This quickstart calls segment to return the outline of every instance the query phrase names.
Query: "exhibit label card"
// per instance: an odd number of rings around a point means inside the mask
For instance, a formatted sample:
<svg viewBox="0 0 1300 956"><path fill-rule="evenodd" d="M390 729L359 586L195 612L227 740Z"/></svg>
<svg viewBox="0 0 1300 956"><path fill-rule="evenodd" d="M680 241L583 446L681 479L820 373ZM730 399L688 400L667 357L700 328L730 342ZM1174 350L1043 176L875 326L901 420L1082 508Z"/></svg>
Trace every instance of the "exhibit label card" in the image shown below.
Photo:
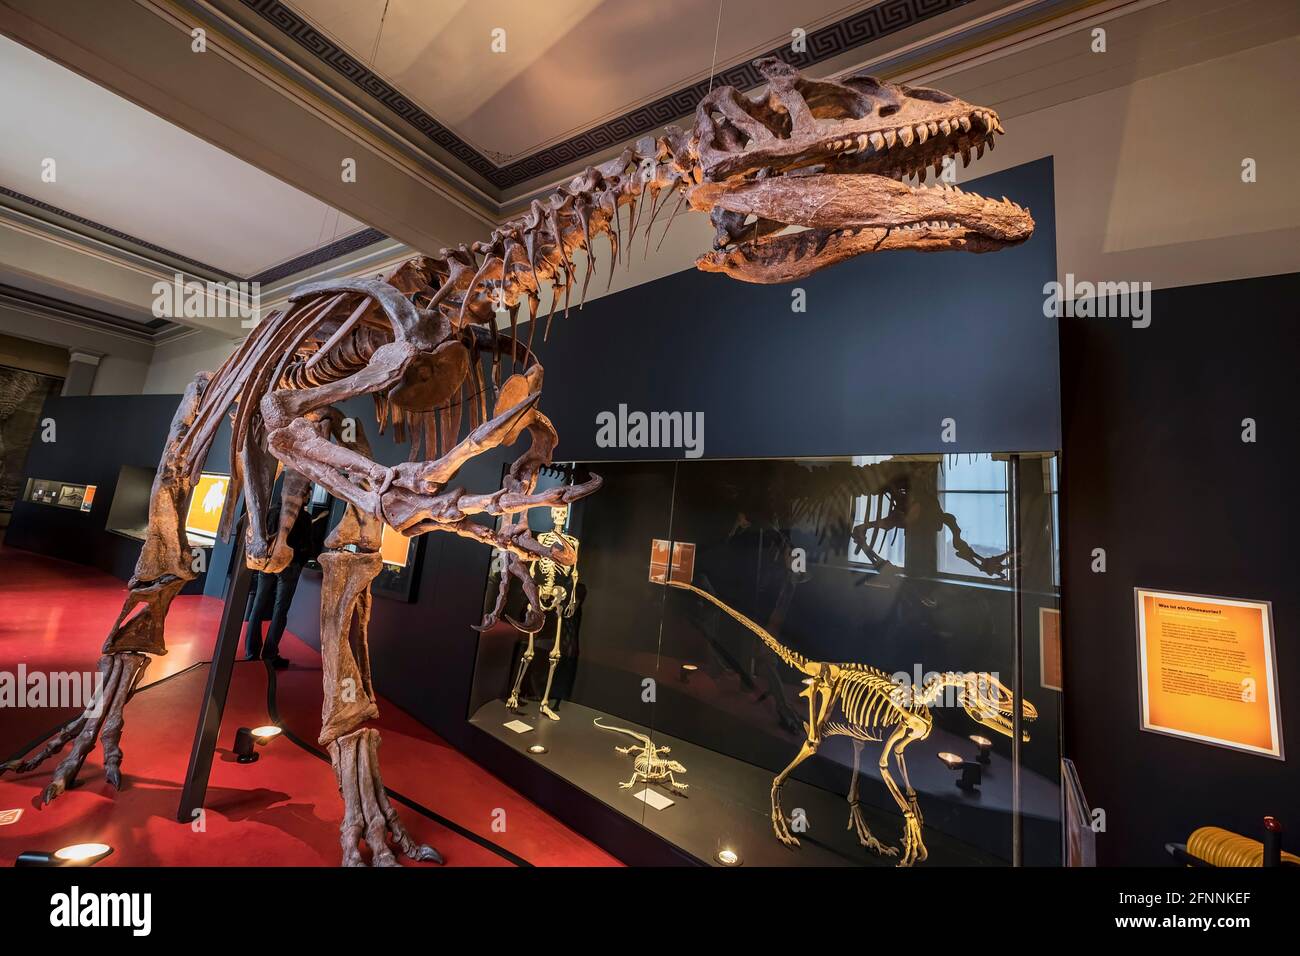
<svg viewBox="0 0 1300 956"><path fill-rule="evenodd" d="M1270 603L1135 588L1139 656L1142 729L1283 759L1283 753Z"/></svg>

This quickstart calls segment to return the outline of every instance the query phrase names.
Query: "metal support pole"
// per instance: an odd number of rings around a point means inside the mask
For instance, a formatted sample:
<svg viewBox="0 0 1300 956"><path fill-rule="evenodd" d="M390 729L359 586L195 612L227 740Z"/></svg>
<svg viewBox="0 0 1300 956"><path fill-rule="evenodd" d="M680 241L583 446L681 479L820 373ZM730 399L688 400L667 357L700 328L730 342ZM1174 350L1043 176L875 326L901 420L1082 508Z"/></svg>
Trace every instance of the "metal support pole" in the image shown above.
<svg viewBox="0 0 1300 956"><path fill-rule="evenodd" d="M1012 558L1009 569L1014 598L1013 603L1012 691L1013 697L1012 738L1012 866L1023 865L1022 776L1021 765L1023 688L1022 684L1023 656L1022 640L1023 596L1021 506L1020 455L1012 454L1009 463L1009 509Z"/></svg>
<svg viewBox="0 0 1300 956"><path fill-rule="evenodd" d="M190 823L204 803L212 762L238 648L252 575L246 564L244 522L242 518L234 526L235 543L226 597L203 697L200 705L189 763L177 813L178 822Z"/></svg>

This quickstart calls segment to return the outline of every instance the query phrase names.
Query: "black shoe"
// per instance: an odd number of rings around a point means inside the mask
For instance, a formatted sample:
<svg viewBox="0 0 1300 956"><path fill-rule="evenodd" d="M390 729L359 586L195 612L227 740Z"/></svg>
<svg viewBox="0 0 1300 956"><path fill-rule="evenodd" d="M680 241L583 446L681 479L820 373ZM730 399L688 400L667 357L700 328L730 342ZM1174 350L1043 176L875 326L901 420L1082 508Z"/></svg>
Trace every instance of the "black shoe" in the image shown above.
<svg viewBox="0 0 1300 956"><path fill-rule="evenodd" d="M285 657L278 655L272 656L274 657L263 658L263 660L269 661L276 670L282 670L290 668L290 661Z"/></svg>
<svg viewBox="0 0 1300 956"><path fill-rule="evenodd" d="M244 660L249 661L256 661L261 659L260 652L249 652L245 655Z"/></svg>

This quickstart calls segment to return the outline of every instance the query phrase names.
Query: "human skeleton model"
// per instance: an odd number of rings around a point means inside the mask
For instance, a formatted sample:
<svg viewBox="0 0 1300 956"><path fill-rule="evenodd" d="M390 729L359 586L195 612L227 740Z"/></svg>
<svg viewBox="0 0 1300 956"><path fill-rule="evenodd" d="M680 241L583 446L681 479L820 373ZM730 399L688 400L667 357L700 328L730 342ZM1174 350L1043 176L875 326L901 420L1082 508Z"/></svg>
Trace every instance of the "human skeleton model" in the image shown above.
<svg viewBox="0 0 1300 956"><path fill-rule="evenodd" d="M640 780L647 784L664 783L676 792L684 794L690 785L678 782L673 775L686 772L686 768L677 760L665 759L662 755L672 752L670 747L657 747L648 736L629 729L601 724L598 718L593 720L593 724L601 729L624 734L640 741L640 745L615 746L615 751L621 754L635 754L633 776L627 781L619 784L619 789L632 789Z"/></svg>
<svg viewBox="0 0 1300 956"><path fill-rule="evenodd" d="M578 539L563 530L567 524L568 507L551 508L553 529L539 534L536 540L544 547L558 546L567 548L573 553L574 563L570 565L561 564L547 557L536 560L531 567L532 576L537 583L537 591L541 612L554 612L556 621L554 644L548 657L549 665L546 683L540 705L540 712L552 720L560 720L559 715L549 706L552 683L560 657L563 621L573 617L577 603L576 592L579 576L576 562L579 544ZM508 710L518 709L520 689L527 669L534 656L534 644L535 632L528 632L527 642L507 704Z"/></svg>
<svg viewBox="0 0 1300 956"><path fill-rule="evenodd" d="M781 807L781 791L786 778L818 749L826 736L846 736L852 740L854 764L848 797L850 830L855 830L861 845L883 855L898 856L899 849L880 842L869 830L860 810L858 795L860 759L865 742L883 742L879 765L882 779L903 814L905 822L900 867L926 860L921 813L907 774L904 751L910 743L927 738L934 727L931 709L951 686L956 692L956 701L974 721L1009 737L1013 732L1014 697L1010 689L988 673L944 673L921 687L901 686L883 672L862 663L824 663L811 661L779 643L768 631L708 593L690 584L668 581L670 586L690 591L720 608L761 639L783 662L806 675L805 689L800 696L809 700L806 739L792 762L774 778L771 791L771 820L777 838L790 847L798 846ZM1036 708L1022 700L1022 720L1036 720ZM902 790L889 771L891 756L903 783Z"/></svg>
<svg viewBox="0 0 1300 956"><path fill-rule="evenodd" d="M791 281L864 252L895 249L993 251L1026 240L1034 220L1019 206L952 189L906 185L902 179L991 146L1001 127L997 114L937 91L889 84L862 75L834 81L808 79L777 59L758 61L769 85L757 100L721 85L700 101L691 133L672 127L585 171L492 232L490 240L411 259L381 277L309 284L294 292L286 309L265 318L216 372L200 374L187 389L173 420L151 493L148 530L123 608L103 645L104 706L69 723L35 755L0 767L28 771L73 741L42 797L48 803L71 784L102 731L106 778L119 787L123 712L150 655L165 653L164 620L174 596L195 576L182 519L219 426L233 407L231 478L220 531L228 541L241 492L247 517L245 560L255 570L277 574L292 558L285 538L313 481L347 503L344 516L327 536L322 557L321 647L324 694L320 743L329 753L344 802L341 842L345 864L363 866L362 839L375 865L397 865L388 837L411 859L434 860L438 853L411 840L384 793L377 757L379 734L365 723L377 715L366 641L371 582L381 569L380 540L384 524L407 536L437 531L457 534L501 549L507 559L497 600L480 627L496 623L513 578L529 602L520 630L535 632L543 620L537 588L525 565L543 557L569 567L575 558L567 543L541 544L517 518L531 508L565 505L597 490L599 478L536 492L537 473L550 462L559 436L538 407L544 371L531 347L542 290L551 283L550 325L562 290L566 312L577 277L574 250L586 251L583 297L594 268L594 240L606 235L614 261L644 219L647 239L664 194L710 214L717 229L714 250L701 256L696 267L753 282ZM378 423L412 445L408 462L389 467L374 461L360 423L346 422L337 404L362 395L373 396ZM474 493L455 483L461 465L482 453L511 446L523 435L530 441L494 492ZM278 462L287 470L279 528L268 529L265 515ZM517 338L519 307L526 299L530 315L528 345ZM510 335L497 331L496 310L510 313ZM497 529L473 520L477 515L506 519Z"/></svg>

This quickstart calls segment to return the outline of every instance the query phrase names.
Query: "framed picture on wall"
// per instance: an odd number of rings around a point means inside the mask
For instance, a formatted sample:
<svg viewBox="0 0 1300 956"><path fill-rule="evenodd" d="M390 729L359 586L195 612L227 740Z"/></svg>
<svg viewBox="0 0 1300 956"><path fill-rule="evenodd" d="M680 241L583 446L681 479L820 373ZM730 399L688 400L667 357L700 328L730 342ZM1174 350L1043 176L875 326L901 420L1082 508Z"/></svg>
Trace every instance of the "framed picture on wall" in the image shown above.
<svg viewBox="0 0 1300 956"><path fill-rule="evenodd" d="M1138 646L1141 729L1284 760L1271 602L1134 588Z"/></svg>
<svg viewBox="0 0 1300 956"><path fill-rule="evenodd" d="M1061 631L1061 619L1059 609L1042 607L1039 612L1040 687L1058 691L1063 691L1063 673Z"/></svg>

